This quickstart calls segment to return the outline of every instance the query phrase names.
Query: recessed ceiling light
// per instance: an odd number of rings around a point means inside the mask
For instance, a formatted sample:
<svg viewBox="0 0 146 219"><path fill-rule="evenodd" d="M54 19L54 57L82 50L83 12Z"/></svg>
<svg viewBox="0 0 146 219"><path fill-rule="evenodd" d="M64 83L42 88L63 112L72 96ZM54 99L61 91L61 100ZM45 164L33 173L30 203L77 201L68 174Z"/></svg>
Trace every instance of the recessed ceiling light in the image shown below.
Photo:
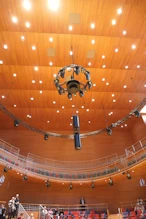
<svg viewBox="0 0 146 219"><path fill-rule="evenodd" d="M49 39L50 42L53 42L53 38L51 36Z"/></svg>
<svg viewBox="0 0 146 219"><path fill-rule="evenodd" d="M35 71L38 71L38 67L36 65L34 68Z"/></svg>
<svg viewBox="0 0 146 219"><path fill-rule="evenodd" d="M87 112L89 112L89 109L86 109Z"/></svg>
<svg viewBox="0 0 146 219"><path fill-rule="evenodd" d="M76 112L77 113L79 113L78 109Z"/></svg>
<svg viewBox="0 0 146 219"><path fill-rule="evenodd" d="M92 28L90 29L94 29L95 28L95 24L93 22L90 27Z"/></svg>
<svg viewBox="0 0 146 219"><path fill-rule="evenodd" d="M71 32L73 28L72 25L69 25L68 29L69 29Z"/></svg>
<svg viewBox="0 0 146 219"><path fill-rule="evenodd" d="M27 28L30 28L30 23L28 22L26 22L25 25Z"/></svg>
<svg viewBox="0 0 146 219"><path fill-rule="evenodd" d="M62 106L62 110L63 109L66 107Z"/></svg>
<svg viewBox="0 0 146 219"><path fill-rule="evenodd" d="M72 56L73 55L73 51L71 51L68 53Z"/></svg>
<svg viewBox="0 0 146 219"><path fill-rule="evenodd" d="M91 62L88 62L88 66L91 66Z"/></svg>
<svg viewBox="0 0 146 219"><path fill-rule="evenodd" d="M73 117L70 118L73 119Z"/></svg>
<svg viewBox="0 0 146 219"><path fill-rule="evenodd" d="M17 75L18 74L14 73L13 76L16 77Z"/></svg>
<svg viewBox="0 0 146 219"><path fill-rule="evenodd" d="M8 47L5 43L3 47L5 48L3 49L8 49Z"/></svg>
<svg viewBox="0 0 146 219"><path fill-rule="evenodd" d="M110 116L111 116L111 113L107 114Z"/></svg>
<svg viewBox="0 0 146 219"><path fill-rule="evenodd" d="M51 62L49 62L49 65L52 66L54 64Z"/></svg>
<svg viewBox="0 0 146 219"><path fill-rule="evenodd" d="M115 50L116 53L119 51L117 47Z"/></svg>
<svg viewBox="0 0 146 219"><path fill-rule="evenodd" d="M32 48L32 50L36 50L36 46L33 45Z"/></svg>
<svg viewBox="0 0 146 219"><path fill-rule="evenodd" d="M93 84L94 88L96 85L97 84Z"/></svg>
<svg viewBox="0 0 146 219"><path fill-rule="evenodd" d="M126 35L127 33L127 31L125 29L123 32L123 35Z"/></svg>
<svg viewBox="0 0 146 219"><path fill-rule="evenodd" d="M32 80L32 83L35 83L35 80Z"/></svg>
<svg viewBox="0 0 146 219"><path fill-rule="evenodd" d="M112 25L115 25L116 24L116 20L114 18L112 21Z"/></svg>
<svg viewBox="0 0 146 219"><path fill-rule="evenodd" d="M134 43L131 47L132 49L136 49L136 45Z"/></svg>
<svg viewBox="0 0 146 219"><path fill-rule="evenodd" d="M3 62L4 61L0 60L0 64L3 64Z"/></svg>
<svg viewBox="0 0 146 219"><path fill-rule="evenodd" d="M143 86L146 87L146 84Z"/></svg>
<svg viewBox="0 0 146 219"><path fill-rule="evenodd" d="M123 128L123 125L121 125L121 128Z"/></svg>
<svg viewBox="0 0 146 219"><path fill-rule="evenodd" d="M16 104L14 104L14 107L16 107Z"/></svg>
<svg viewBox="0 0 146 219"><path fill-rule="evenodd" d="M25 37L23 36L21 36L21 40L24 41L25 39Z"/></svg>
<svg viewBox="0 0 146 219"><path fill-rule="evenodd" d="M116 96L114 95L116 94L112 94L112 97Z"/></svg>
<svg viewBox="0 0 146 219"><path fill-rule="evenodd" d="M102 78L102 81L105 81L105 78Z"/></svg>
<svg viewBox="0 0 146 219"><path fill-rule="evenodd" d="M92 121L88 121L89 125L91 122Z"/></svg>
<svg viewBox="0 0 146 219"><path fill-rule="evenodd" d="M126 64L125 69L128 69L128 66Z"/></svg>
<svg viewBox="0 0 146 219"><path fill-rule="evenodd" d="M127 85L122 86L125 88L127 88Z"/></svg>
<svg viewBox="0 0 146 219"><path fill-rule="evenodd" d="M137 68L140 68L140 65L137 65Z"/></svg>
<svg viewBox="0 0 146 219"><path fill-rule="evenodd" d="M31 2L28 0L24 0L23 3L23 8L27 10L30 10L31 8Z"/></svg>
<svg viewBox="0 0 146 219"><path fill-rule="evenodd" d="M31 118L31 115L27 115L28 118Z"/></svg>
<svg viewBox="0 0 146 219"><path fill-rule="evenodd" d="M102 55L102 59L105 59L105 55Z"/></svg>
<svg viewBox="0 0 146 219"><path fill-rule="evenodd" d="M56 77L56 74L53 74L54 77Z"/></svg>
<svg viewBox="0 0 146 219"><path fill-rule="evenodd" d="M48 0L48 5L50 9L50 10L55 11L57 11L59 7L60 3L60 0Z"/></svg>
<svg viewBox="0 0 146 219"><path fill-rule="evenodd" d="M40 90L40 94L42 94L42 90Z"/></svg>
<svg viewBox="0 0 146 219"><path fill-rule="evenodd" d="M47 123L51 122L49 121L48 119Z"/></svg>
<svg viewBox="0 0 146 219"><path fill-rule="evenodd" d="M39 83L42 84L42 80L39 80Z"/></svg>
<svg viewBox="0 0 146 219"><path fill-rule="evenodd" d="M84 108L84 106L81 106L81 108Z"/></svg>
<svg viewBox="0 0 146 219"><path fill-rule="evenodd" d="M133 100L129 100L130 104L132 101Z"/></svg>
<svg viewBox="0 0 146 219"><path fill-rule="evenodd" d="M13 16L12 18L12 22L15 23L19 22L18 21L17 17Z"/></svg>
<svg viewBox="0 0 146 219"><path fill-rule="evenodd" d="M102 65L102 68L106 68L106 65Z"/></svg>
<svg viewBox="0 0 146 219"><path fill-rule="evenodd" d="M5 98L4 94L3 96L2 94L2 98Z"/></svg>
<svg viewBox="0 0 146 219"><path fill-rule="evenodd" d="M73 109L75 106L76 105L72 105Z"/></svg>
<svg viewBox="0 0 146 219"><path fill-rule="evenodd" d="M70 123L70 126L72 126L72 123Z"/></svg>
<svg viewBox="0 0 146 219"><path fill-rule="evenodd" d="M96 99L92 99L92 102L96 101L94 100Z"/></svg>
<svg viewBox="0 0 146 219"><path fill-rule="evenodd" d="M34 98L32 97L29 99L34 100Z"/></svg>
<svg viewBox="0 0 146 219"><path fill-rule="evenodd" d="M56 101L53 101L53 104L56 104Z"/></svg>
<svg viewBox="0 0 146 219"><path fill-rule="evenodd" d="M127 124L125 124L125 127L127 127Z"/></svg>
<svg viewBox="0 0 146 219"><path fill-rule="evenodd" d="M112 116L113 113L114 112L110 112Z"/></svg>
<svg viewBox="0 0 146 219"><path fill-rule="evenodd" d="M113 101L114 102L116 102L115 98Z"/></svg>
<svg viewBox="0 0 146 219"><path fill-rule="evenodd" d="M57 113L59 113L59 110L57 110Z"/></svg>
<svg viewBox="0 0 146 219"><path fill-rule="evenodd" d="M95 44L95 40L93 38L91 42L93 44Z"/></svg>
<svg viewBox="0 0 146 219"><path fill-rule="evenodd" d="M122 8L118 8L117 10L117 14L120 14L118 15L122 14Z"/></svg>
<svg viewBox="0 0 146 219"><path fill-rule="evenodd" d="M106 86L110 85L109 84L109 82L106 82Z"/></svg>

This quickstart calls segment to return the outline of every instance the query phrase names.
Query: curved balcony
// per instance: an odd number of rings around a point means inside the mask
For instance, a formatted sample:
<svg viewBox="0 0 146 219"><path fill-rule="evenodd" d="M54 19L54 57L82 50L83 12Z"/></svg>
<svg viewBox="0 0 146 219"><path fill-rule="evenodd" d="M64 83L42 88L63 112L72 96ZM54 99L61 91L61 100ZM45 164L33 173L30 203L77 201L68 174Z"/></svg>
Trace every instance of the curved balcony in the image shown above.
<svg viewBox="0 0 146 219"><path fill-rule="evenodd" d="M135 144L125 149L125 154L119 157L116 154L106 157L95 160L75 162L68 162L51 160L43 158L30 154L26 157L19 154L20 150L4 141L0 139L0 161L3 165L7 165L11 167L15 170L21 173L29 175L35 177L43 179L50 179L56 181L60 180L63 181L88 181L95 180L103 178L106 178L124 171L142 162L146 159L146 137L141 140Z"/></svg>

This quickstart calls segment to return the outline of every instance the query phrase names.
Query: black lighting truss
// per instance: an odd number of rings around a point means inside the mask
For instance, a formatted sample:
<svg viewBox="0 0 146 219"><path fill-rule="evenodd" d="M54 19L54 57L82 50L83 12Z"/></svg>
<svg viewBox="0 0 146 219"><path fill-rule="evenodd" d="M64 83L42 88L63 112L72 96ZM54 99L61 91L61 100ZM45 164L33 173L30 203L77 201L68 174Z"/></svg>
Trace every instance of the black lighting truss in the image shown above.
<svg viewBox="0 0 146 219"><path fill-rule="evenodd" d="M75 64L71 64L71 65L66 66L59 70L59 71L55 78L54 83L57 89L59 94L61 95L66 93L68 94L68 98L71 99L73 94L76 95L76 93L79 93L80 97L82 97L84 96L84 92L88 89L90 89L92 88L92 84L90 76L90 72L88 71L83 67ZM84 74L86 81L86 83L83 83L78 80L75 79L76 74L77 76L80 74ZM60 83L60 78L64 79L64 82ZM67 76L66 75L68 75L66 74L70 74ZM66 77L66 80L65 77L66 76Z"/></svg>
<svg viewBox="0 0 146 219"><path fill-rule="evenodd" d="M16 120L17 121L26 128L39 134L45 135L46 133L49 136L62 138L66 138L73 139L74 137L74 135L65 135L56 133L48 132L45 131L31 126L25 122L19 119L14 115L7 109L1 103L0 105L0 110L2 111L14 121ZM80 134L81 139L82 138L86 138L85 137L99 134L103 132L106 132L108 127L109 128L111 129L115 128L128 120L133 116L135 115L135 112L140 111L146 104L146 98L140 102L138 106L133 109L129 114L117 121L113 123L107 127L103 129L92 131L94 132L89 132L84 134Z"/></svg>

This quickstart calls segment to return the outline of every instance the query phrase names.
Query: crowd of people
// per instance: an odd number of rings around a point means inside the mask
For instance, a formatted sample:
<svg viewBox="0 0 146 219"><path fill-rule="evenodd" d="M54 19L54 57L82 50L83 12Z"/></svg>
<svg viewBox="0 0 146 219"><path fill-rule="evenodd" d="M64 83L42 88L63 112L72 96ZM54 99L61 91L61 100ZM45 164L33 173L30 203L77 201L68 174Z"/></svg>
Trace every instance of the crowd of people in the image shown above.
<svg viewBox="0 0 146 219"><path fill-rule="evenodd" d="M137 216L139 216L139 218L144 218L145 208L145 204L143 200L139 198L139 200L138 198L134 209L134 210Z"/></svg>

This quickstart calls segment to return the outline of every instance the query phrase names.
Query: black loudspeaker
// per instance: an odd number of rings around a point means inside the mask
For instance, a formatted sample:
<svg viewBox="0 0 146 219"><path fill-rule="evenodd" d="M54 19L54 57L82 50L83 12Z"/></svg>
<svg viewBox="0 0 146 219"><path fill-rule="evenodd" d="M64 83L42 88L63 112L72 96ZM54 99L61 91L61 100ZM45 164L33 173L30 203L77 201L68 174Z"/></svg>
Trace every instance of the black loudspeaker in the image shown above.
<svg viewBox="0 0 146 219"><path fill-rule="evenodd" d="M74 131L79 131L79 117L77 115L73 115L73 125Z"/></svg>
<svg viewBox="0 0 146 219"><path fill-rule="evenodd" d="M80 134L78 133L74 133L74 145L76 150L80 150L81 149L81 145Z"/></svg>

